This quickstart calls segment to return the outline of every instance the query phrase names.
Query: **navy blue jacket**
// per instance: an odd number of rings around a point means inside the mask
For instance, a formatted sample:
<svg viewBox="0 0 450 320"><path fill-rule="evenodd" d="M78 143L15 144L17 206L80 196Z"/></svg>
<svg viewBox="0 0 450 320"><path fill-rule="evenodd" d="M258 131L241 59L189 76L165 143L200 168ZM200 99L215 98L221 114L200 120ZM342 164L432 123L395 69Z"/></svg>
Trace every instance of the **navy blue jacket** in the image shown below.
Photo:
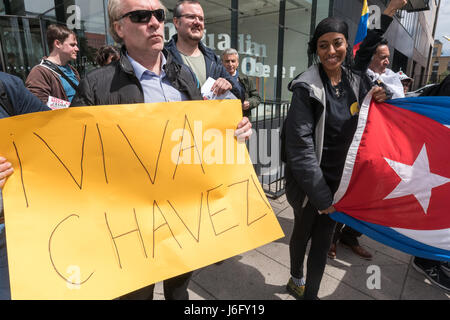
<svg viewBox="0 0 450 320"><path fill-rule="evenodd" d="M199 44L199 49L203 54L205 59L206 69L206 78L210 77L216 80L219 78L224 78L232 84L232 88L231 91L235 96L243 101L245 96L241 89L240 85L231 77L222 64L220 59L214 52L214 51L207 47L200 41ZM185 65L181 56L176 46L178 38L176 33L169 42L165 46L166 49L171 52L173 56L175 61L182 65Z"/></svg>
<svg viewBox="0 0 450 320"><path fill-rule="evenodd" d="M26 89L22 80L15 76L6 73L0 72L0 80L3 84L4 88L9 99L11 105L13 109L14 115L29 113L40 111L44 111L51 110L46 106L44 106L40 100L33 95L30 91ZM10 117L6 111L4 106L0 104L0 118Z"/></svg>

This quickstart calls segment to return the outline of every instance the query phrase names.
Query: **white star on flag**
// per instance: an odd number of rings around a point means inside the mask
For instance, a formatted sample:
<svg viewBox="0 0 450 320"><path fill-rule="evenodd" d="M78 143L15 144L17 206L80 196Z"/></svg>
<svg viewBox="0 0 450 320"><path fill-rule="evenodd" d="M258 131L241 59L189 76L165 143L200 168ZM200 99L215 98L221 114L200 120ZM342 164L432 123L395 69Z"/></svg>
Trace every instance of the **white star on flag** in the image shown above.
<svg viewBox="0 0 450 320"><path fill-rule="evenodd" d="M430 172L428 157L425 144L424 145L412 166L388 159L384 158L390 166L402 180L390 194L383 199L388 199L397 198L410 195L414 195L426 214L427 214L429 204L431 196L431 190L434 188L450 182L449 178L437 175Z"/></svg>

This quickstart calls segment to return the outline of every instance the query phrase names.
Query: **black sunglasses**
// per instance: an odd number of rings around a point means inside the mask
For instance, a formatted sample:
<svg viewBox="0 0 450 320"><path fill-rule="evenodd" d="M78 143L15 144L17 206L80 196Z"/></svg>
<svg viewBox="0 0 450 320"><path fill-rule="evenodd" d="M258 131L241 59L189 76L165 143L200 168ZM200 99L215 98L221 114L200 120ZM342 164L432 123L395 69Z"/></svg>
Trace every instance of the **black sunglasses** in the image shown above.
<svg viewBox="0 0 450 320"><path fill-rule="evenodd" d="M154 17L160 22L164 22L165 18L165 14L164 9L158 9L154 10L138 10L129 12L121 16L119 19L120 20L128 16L133 23L148 23L151 19L152 16L156 16Z"/></svg>

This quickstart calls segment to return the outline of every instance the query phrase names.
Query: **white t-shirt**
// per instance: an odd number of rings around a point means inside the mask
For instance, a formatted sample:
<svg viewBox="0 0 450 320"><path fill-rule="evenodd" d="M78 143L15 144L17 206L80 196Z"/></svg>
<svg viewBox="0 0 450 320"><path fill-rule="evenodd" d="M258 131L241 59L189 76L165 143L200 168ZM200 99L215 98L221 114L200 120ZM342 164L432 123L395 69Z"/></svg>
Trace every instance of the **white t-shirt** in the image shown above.
<svg viewBox="0 0 450 320"><path fill-rule="evenodd" d="M397 73L394 72L390 69L386 68L386 71L382 74L376 73L370 69L367 70L367 73L372 80L375 81L379 80L384 83L393 94L392 99L401 98L405 98L403 86Z"/></svg>

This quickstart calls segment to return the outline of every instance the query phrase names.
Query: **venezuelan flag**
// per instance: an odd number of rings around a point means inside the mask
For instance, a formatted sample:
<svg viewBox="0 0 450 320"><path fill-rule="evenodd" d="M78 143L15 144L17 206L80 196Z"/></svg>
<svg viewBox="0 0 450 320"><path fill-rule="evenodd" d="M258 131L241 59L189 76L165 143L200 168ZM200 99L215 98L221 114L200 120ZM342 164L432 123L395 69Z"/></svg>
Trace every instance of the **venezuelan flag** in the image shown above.
<svg viewBox="0 0 450 320"><path fill-rule="evenodd" d="M368 7L367 0L364 0L363 7L357 33L354 44L353 49L353 55L355 55L365 37L366 37L367 33L368 25L369 12Z"/></svg>

